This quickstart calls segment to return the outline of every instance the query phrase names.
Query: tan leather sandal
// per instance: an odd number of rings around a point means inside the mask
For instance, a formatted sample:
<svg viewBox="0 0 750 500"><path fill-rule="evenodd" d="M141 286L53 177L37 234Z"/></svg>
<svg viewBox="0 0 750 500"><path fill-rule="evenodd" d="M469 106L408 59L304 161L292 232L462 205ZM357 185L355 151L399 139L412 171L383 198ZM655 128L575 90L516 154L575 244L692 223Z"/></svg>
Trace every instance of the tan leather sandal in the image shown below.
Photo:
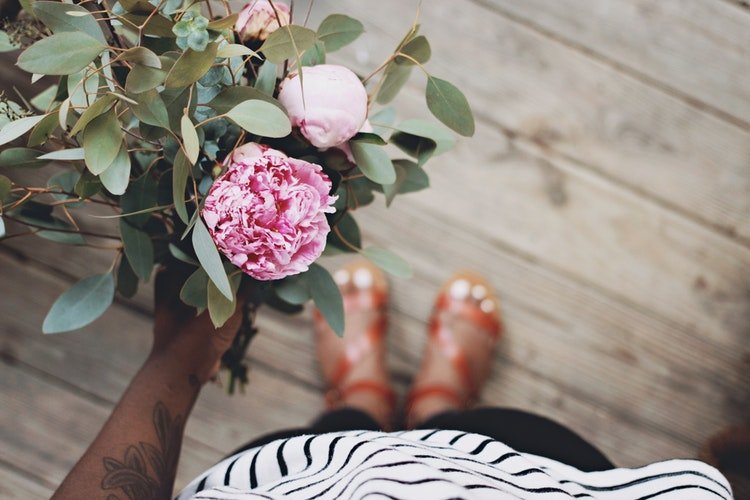
<svg viewBox="0 0 750 500"><path fill-rule="evenodd" d="M334 279L339 286L344 302L344 308L347 312L370 309L376 311L376 318L360 336L350 339L345 336L342 340L346 345L331 375L326 377L329 388L325 397L327 406L331 408L339 406L340 402L356 392L363 391L373 392L383 399L393 414L396 402L395 392L385 383L379 380L360 379L344 384L352 369L378 346L384 342L387 329L387 318L386 313L388 298L388 283L383 272L368 261L358 260L343 267L334 273ZM318 324L318 331L323 331L327 326L321 313L315 308L314 319Z"/></svg>
<svg viewBox="0 0 750 500"><path fill-rule="evenodd" d="M462 318L490 336L489 348L494 350L502 331L498 300L487 281L473 273L463 272L455 275L443 285L436 299L429 324L429 341L449 360L451 365L461 379L462 392L446 385L426 383L420 386L415 386L408 394L405 413L408 422L414 405L425 398L438 397L451 401L456 407L465 409L474 405L478 399L480 386L485 380L475 380L470 367L472 361L456 339L452 330L445 325L441 318L446 314Z"/></svg>

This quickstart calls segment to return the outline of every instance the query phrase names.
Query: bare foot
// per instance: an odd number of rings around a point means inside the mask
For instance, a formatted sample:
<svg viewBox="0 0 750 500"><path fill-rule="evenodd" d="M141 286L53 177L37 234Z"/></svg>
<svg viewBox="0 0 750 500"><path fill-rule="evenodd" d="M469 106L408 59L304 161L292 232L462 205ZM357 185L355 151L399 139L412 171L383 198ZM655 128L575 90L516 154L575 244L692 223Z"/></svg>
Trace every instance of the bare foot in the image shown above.
<svg viewBox="0 0 750 500"><path fill-rule="evenodd" d="M387 281L382 272L367 261L356 261L335 272L334 278L342 292L345 312L345 330L343 338L338 338L316 310L314 324L318 357L323 376L331 389L326 397L330 408L351 407L364 411L376 420L384 430L391 427L395 396L390 385L385 363L385 343L387 292Z"/></svg>
<svg viewBox="0 0 750 500"><path fill-rule="evenodd" d="M444 285L436 301L430 324L430 333L420 369L415 378L406 415L408 428L413 428L433 416L446 411L464 409L474 404L481 388L488 376L494 359L495 348L501 329L498 302L487 282L480 277L467 273L456 275Z"/></svg>

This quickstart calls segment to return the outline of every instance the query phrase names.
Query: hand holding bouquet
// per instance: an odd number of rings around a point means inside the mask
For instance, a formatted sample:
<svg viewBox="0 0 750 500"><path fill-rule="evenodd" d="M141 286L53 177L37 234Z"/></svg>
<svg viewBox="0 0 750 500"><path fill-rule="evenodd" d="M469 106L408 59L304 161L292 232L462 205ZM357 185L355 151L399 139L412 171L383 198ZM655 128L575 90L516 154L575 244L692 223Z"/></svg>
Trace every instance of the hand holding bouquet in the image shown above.
<svg viewBox="0 0 750 500"><path fill-rule="evenodd" d="M374 107L391 102L415 69L426 74L426 103L434 117L463 136L473 135L474 121L464 95L452 84L430 74L424 66L431 57L430 45L414 23L391 56L365 78L343 66L325 63L328 54L354 41L364 31L361 22L339 13L328 16L315 31L298 21L290 6L277 1L255 0L234 14L226 3L140 0L64 3L26 0L20 18L0 34L2 50L23 49L16 63L36 81L47 74L57 81L28 104L6 100L0 146L25 138L25 146L6 147L0 154L0 171L41 166L53 161L61 165L43 186L23 186L0 174L0 238L32 235L68 245L94 245L102 235L80 230L77 218L91 216L81 210L92 203L110 206L120 226L111 268L81 280L57 299L44 322L45 333L69 331L89 324L108 308L116 294L132 297L140 282L149 282L154 266L181 262L193 268L178 297L201 313L205 310L218 328L241 306L245 319L223 361L231 374L229 387L246 380L245 351L254 332L253 313L262 303L292 313L311 298L337 333L344 330L342 300L331 276L316 262L322 254L358 251L392 274L409 275L409 265L386 249L363 246L353 211L372 202L379 191L389 205L397 195L429 187L424 165L430 157L449 149L455 139L446 127L413 118L396 123L394 109ZM247 301L236 299L240 285L246 292ZM4 220L16 222L8 232Z"/></svg>

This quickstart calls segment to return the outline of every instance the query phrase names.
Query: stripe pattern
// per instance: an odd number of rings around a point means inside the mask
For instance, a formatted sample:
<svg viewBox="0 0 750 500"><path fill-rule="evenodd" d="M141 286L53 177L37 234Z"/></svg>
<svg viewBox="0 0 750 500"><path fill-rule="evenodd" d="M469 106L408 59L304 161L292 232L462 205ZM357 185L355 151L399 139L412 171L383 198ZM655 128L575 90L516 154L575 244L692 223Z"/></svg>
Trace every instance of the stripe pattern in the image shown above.
<svg viewBox="0 0 750 500"><path fill-rule="evenodd" d="M292 498L309 499L486 499L542 499L549 500L579 498L592 499L696 499L727 500L733 497L727 480L715 469L702 462L691 460L669 460L634 469L617 469L588 473L546 458L517 452L504 444L482 435L448 430L415 430L392 433L368 431L350 431L282 439L227 458L191 482L178 496L178 500L197 499L223 500Z"/></svg>

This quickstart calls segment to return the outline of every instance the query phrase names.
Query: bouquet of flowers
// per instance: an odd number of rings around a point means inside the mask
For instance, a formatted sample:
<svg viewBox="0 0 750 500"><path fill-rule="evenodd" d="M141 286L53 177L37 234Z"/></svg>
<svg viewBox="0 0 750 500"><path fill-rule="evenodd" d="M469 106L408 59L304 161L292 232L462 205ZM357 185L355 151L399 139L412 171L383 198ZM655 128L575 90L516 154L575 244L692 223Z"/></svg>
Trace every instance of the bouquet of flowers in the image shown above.
<svg viewBox="0 0 750 500"><path fill-rule="evenodd" d="M227 1L203 0L85 0L75 3L22 0L23 12L0 33L0 50L22 50L16 64L36 81L51 75L56 83L27 103L2 98L0 171L55 162L59 166L41 187L20 185L0 174L0 238L34 235L64 244L97 246L99 235L80 230L76 212L93 203L111 208L120 228L111 268L78 281L56 300L43 323L44 333L70 331L89 324L109 307L116 293L130 298L141 281L148 282L155 266L180 261L193 269L180 291L180 300L202 312L206 310L218 328L241 306L246 319L223 363L230 373L229 391L247 379L244 355L254 331L251 320L261 303L291 313L311 298L336 333L343 334L343 304L335 281L316 261L325 254L357 251L393 275L408 276L410 265L384 248L363 247L353 211L374 201L376 191L390 204L396 195L428 188L425 161L453 146L452 130L467 137L474 133L474 121L465 97L454 85L429 73L425 66L432 49L415 21L393 53L366 77L344 66L325 63L327 55L349 44L364 32L362 23L343 14L330 15L314 30L307 26L310 10L302 17L281 1L255 0L234 14ZM426 76L426 105L443 125L414 118L397 122L393 108L372 109L391 102L416 68ZM14 221L21 232L6 230L4 221ZM251 291L237 300L239 286ZM25 138L25 146L7 147Z"/></svg>

